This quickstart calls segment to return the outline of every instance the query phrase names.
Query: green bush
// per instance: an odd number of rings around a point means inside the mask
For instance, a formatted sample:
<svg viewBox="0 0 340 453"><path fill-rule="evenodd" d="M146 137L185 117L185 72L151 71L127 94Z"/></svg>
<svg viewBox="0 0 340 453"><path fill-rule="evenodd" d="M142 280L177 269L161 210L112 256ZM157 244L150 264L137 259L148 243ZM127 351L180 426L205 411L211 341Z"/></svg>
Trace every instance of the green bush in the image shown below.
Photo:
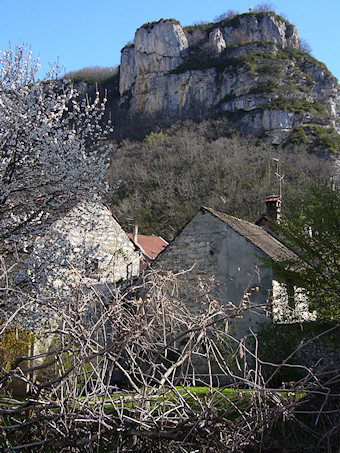
<svg viewBox="0 0 340 453"><path fill-rule="evenodd" d="M308 129L313 136L314 140L314 147L315 151L328 151L332 153L336 154L340 153L340 137L338 133L332 128L327 128L320 126L308 126Z"/></svg>
<svg viewBox="0 0 340 453"><path fill-rule="evenodd" d="M296 127L294 127L289 139L290 143L297 144L297 145L300 144L307 143L308 141L307 135L303 128L298 126Z"/></svg>
<svg viewBox="0 0 340 453"><path fill-rule="evenodd" d="M274 364L281 364L284 362L290 365L298 365L295 367L290 367L282 366L274 373L273 382L268 384L281 386L282 382L298 381L309 373L309 368L312 364L317 362L320 358L309 356L310 363L306 365L306 358L304 352L303 344L310 340L315 338L314 342L319 342L333 350L338 344L339 327L328 334L317 337L324 332L336 326L336 322L324 322L315 321L311 322L305 322L302 324L263 324L258 334L259 348L259 354L261 359L266 362ZM268 365L265 369L266 378L270 377L276 367ZM299 367L304 364L306 368ZM301 349L297 350L301 345Z"/></svg>
<svg viewBox="0 0 340 453"><path fill-rule="evenodd" d="M258 74L266 76L275 76L279 77L281 70L281 69L278 65L274 64L264 64L263 66L259 66L257 70Z"/></svg>
<svg viewBox="0 0 340 453"><path fill-rule="evenodd" d="M162 18L157 21L148 22L143 24L141 27L142 28L147 29L151 29L156 25L162 22L168 21L169 22L180 25L180 22L177 20L172 18L166 19L165 19Z"/></svg>
<svg viewBox="0 0 340 453"><path fill-rule="evenodd" d="M298 113L306 112L317 113L321 113L323 114L327 112L325 106L319 102L311 102L304 99L292 98L294 99L280 98L270 104L266 106L266 108L275 109L279 109L284 111L288 111Z"/></svg>
<svg viewBox="0 0 340 453"><path fill-rule="evenodd" d="M312 87L315 83L315 82L312 76L308 73L304 73L305 79L306 77L306 82L309 87Z"/></svg>
<svg viewBox="0 0 340 453"><path fill-rule="evenodd" d="M249 93L258 94L262 94L269 93L277 89L278 87L278 83L273 81L266 81L268 82L261 83L254 87L249 90Z"/></svg>

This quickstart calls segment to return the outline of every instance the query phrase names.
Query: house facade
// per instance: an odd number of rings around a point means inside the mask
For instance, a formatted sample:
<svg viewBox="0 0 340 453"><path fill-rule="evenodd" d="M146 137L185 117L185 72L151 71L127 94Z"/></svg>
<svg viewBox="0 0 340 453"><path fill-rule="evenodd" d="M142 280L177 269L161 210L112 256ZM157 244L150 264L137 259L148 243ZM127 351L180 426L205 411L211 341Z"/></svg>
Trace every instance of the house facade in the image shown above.
<svg viewBox="0 0 340 453"><path fill-rule="evenodd" d="M133 278L138 275L139 270L140 252L133 242L119 224L117 220L108 208L99 202L86 202L79 203L62 217L51 225L42 237L36 239L33 251L29 260L29 273L33 285L40 294L45 290L62 291L80 284L103 285Z"/></svg>
<svg viewBox="0 0 340 453"><path fill-rule="evenodd" d="M192 310L199 310L199 302L205 298L204 290L200 289L199 282L207 284L209 295L225 306L232 304L236 306L246 304L247 308L242 315L234 321L235 336L242 337L248 333L250 328L256 332L262 323L272 319L276 322L292 322L309 318L306 299L301 289L287 275L277 275L271 265L272 262L284 259L294 260L297 256L269 233L259 226L223 213L207 208L201 208L156 260L156 267L175 272L182 270L188 270L181 278L179 289L181 295L187 302Z"/></svg>

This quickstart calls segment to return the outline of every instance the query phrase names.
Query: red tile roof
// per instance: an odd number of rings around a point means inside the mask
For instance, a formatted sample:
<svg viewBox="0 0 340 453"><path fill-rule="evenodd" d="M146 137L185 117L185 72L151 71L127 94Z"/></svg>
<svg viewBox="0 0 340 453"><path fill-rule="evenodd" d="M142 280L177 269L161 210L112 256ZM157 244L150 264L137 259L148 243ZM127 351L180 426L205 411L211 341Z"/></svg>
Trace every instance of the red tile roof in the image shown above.
<svg viewBox="0 0 340 453"><path fill-rule="evenodd" d="M168 244L162 237L149 236L143 235L138 234L137 239L137 243L136 245L140 247L143 253L150 259L154 260L162 250L166 248ZM133 233L128 233L129 239L133 240Z"/></svg>

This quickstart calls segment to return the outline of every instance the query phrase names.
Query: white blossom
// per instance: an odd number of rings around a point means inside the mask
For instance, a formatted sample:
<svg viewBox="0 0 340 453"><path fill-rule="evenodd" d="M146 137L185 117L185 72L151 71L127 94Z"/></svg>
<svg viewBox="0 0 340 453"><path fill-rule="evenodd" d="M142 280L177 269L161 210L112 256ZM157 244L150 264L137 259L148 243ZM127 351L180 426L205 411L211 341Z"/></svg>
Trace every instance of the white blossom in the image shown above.
<svg viewBox="0 0 340 453"><path fill-rule="evenodd" d="M105 102L101 101L97 91L93 104L86 99L80 102L78 93L71 83L55 78L47 82L35 79L39 66L39 61L32 58L31 52L19 45L14 52L11 48L0 54L0 223L0 240L8 249L14 244L20 248L22 244L39 235L47 220L51 221L59 215L60 211L77 200L103 196L106 189L104 174L108 161L109 148L105 143L106 133L102 125Z"/></svg>

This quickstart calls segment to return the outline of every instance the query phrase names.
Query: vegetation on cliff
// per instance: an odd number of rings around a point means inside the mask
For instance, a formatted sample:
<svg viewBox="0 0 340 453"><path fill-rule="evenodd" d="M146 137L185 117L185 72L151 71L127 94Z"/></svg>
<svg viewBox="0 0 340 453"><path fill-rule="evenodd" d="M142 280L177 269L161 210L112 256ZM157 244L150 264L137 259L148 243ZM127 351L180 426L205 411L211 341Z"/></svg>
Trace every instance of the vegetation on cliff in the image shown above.
<svg viewBox="0 0 340 453"><path fill-rule="evenodd" d="M86 67L66 73L63 77L63 79L68 79L75 83L84 82L90 84L111 85L115 83L115 80L119 78L119 70L118 66L108 67L93 66L91 67Z"/></svg>

